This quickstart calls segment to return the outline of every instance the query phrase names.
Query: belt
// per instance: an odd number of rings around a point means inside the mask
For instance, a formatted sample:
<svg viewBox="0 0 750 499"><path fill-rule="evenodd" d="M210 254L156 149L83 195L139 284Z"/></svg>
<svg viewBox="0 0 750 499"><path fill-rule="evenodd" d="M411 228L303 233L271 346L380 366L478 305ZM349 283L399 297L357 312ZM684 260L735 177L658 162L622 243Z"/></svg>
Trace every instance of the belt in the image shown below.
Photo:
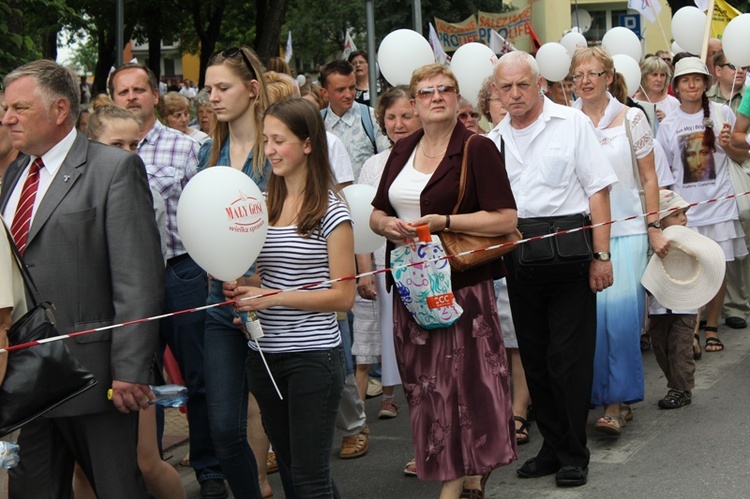
<svg viewBox="0 0 750 499"><path fill-rule="evenodd" d="M188 253L184 253L184 254L171 258L167 260L167 266L173 266L178 264L185 260L189 259L190 257Z"/></svg>

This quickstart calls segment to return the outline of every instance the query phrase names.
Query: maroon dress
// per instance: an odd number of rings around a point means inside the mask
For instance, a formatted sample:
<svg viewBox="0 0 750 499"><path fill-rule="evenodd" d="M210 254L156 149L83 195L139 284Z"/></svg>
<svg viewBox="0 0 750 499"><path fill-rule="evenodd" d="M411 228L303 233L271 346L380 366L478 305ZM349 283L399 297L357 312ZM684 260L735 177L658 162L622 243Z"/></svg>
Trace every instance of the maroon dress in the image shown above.
<svg viewBox="0 0 750 499"><path fill-rule="evenodd" d="M454 326L427 331L416 324L398 297L394 293L394 340L397 361L409 407L418 476L421 480L448 481L467 475L480 475L516 460L515 426L512 413L508 365L498 319L492 279L504 277L505 271L500 260L462 273L452 272L453 292L464 313ZM483 137L477 137L470 143L466 192L458 213L516 208L501 156L493 142ZM421 215L451 213L456 201L464 143L471 134L459 121L454 130L444 157L420 195ZM398 216L389 202L388 191L424 133L420 131L397 142L386 166L372 206L392 216ZM393 247L389 241L387 256Z"/></svg>

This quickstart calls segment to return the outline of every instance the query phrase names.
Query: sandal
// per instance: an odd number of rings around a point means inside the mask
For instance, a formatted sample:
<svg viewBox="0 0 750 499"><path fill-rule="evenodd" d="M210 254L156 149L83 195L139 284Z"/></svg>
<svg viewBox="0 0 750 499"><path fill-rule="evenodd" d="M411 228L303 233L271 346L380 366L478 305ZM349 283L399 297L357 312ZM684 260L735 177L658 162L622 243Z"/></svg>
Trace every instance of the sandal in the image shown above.
<svg viewBox="0 0 750 499"><path fill-rule="evenodd" d="M634 417L634 412L631 406L624 403L620 405L620 419L622 422L622 427L626 426L628 422L632 421Z"/></svg>
<svg viewBox="0 0 750 499"><path fill-rule="evenodd" d="M520 427L516 428L516 439L517 445L521 445L526 444L530 442L530 438L528 433L529 425L528 421L522 417L518 416L514 416L514 421L521 423Z"/></svg>
<svg viewBox="0 0 750 499"><path fill-rule="evenodd" d="M694 360L698 360L701 359L702 355L702 351L700 343L700 339L698 334L694 334L693 351L693 356Z"/></svg>
<svg viewBox="0 0 750 499"><path fill-rule="evenodd" d="M650 350L650 349L652 345L652 341L650 335L645 332L641 334L640 341L640 350L643 352Z"/></svg>
<svg viewBox="0 0 750 499"><path fill-rule="evenodd" d="M608 435L616 436L620 436L625 423L620 415L605 415L597 421L594 427L595 430Z"/></svg>
<svg viewBox="0 0 750 499"><path fill-rule="evenodd" d="M672 389L671 388L666 396L658 402L658 406L663 409L674 409L683 407L691 403L691 391L683 391Z"/></svg>
<svg viewBox="0 0 750 499"><path fill-rule="evenodd" d="M711 336L713 337L706 336L705 341L705 351L708 353L720 352L724 349L724 345L717 336ZM711 332L718 333L718 327L712 326L707 326L704 328L706 332ZM710 346L712 349L708 350Z"/></svg>
<svg viewBox="0 0 750 499"><path fill-rule="evenodd" d="M360 457L366 454L368 450L368 442L369 428L366 426L364 430L360 433L343 437L342 446L339 455L340 459L351 459Z"/></svg>
<svg viewBox="0 0 750 499"><path fill-rule="evenodd" d="M484 499L485 486L491 472L485 474L481 476L480 485L480 489L472 489L462 488L462 491L458 499Z"/></svg>
<svg viewBox="0 0 750 499"><path fill-rule="evenodd" d="M405 466L403 470L404 475L409 476L417 476L416 462L415 459L411 459Z"/></svg>
<svg viewBox="0 0 750 499"><path fill-rule="evenodd" d="M269 451L267 455L266 470L267 475L275 473L279 471L279 467L275 452Z"/></svg>

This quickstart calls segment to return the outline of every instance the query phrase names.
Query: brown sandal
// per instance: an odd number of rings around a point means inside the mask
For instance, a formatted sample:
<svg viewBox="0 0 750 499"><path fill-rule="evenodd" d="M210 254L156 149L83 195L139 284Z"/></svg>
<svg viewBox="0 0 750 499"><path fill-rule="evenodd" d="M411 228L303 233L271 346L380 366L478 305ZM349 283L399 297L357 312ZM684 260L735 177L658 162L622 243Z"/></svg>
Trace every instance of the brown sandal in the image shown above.
<svg viewBox="0 0 750 499"><path fill-rule="evenodd" d="M342 442L342 446L339 455L340 459L351 459L360 457L367 453L368 449L368 440L369 428L365 426L365 430L357 434L344 437Z"/></svg>

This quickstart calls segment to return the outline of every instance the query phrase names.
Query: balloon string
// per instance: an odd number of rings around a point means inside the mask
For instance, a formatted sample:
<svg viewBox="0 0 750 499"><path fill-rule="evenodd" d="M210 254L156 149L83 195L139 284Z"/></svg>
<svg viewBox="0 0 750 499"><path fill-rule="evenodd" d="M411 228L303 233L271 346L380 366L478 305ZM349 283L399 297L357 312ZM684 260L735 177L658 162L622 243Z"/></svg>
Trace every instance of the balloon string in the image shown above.
<svg viewBox="0 0 750 499"><path fill-rule="evenodd" d="M642 85L640 84L639 83L639 87L641 91L646 98L648 102L653 104L646 91Z"/></svg>
<svg viewBox="0 0 750 499"><path fill-rule="evenodd" d="M273 385L278 395L280 400L283 400L283 397L278 387L274 377L271 373L270 367L269 367L265 357L256 337L255 342L259 352L262 360L269 375Z"/></svg>
<svg viewBox="0 0 750 499"><path fill-rule="evenodd" d="M309 289L383 273L407 268L431 262L439 261L510 246L515 246L535 241L610 225L617 223L634 220L652 215L666 214L678 210L723 201L731 200L743 196L750 195L750 190L717 198L691 203L684 206L649 212L572 229L490 246L485 248L481 248L393 267L385 268L330 280L322 281L285 289L273 290L244 298L228 300L222 302L124 322L76 332L20 344L0 349L0 353L16 351L38 345L103 331L110 330L136 324L140 324L185 314L243 302L263 297L273 296L279 293Z"/></svg>

